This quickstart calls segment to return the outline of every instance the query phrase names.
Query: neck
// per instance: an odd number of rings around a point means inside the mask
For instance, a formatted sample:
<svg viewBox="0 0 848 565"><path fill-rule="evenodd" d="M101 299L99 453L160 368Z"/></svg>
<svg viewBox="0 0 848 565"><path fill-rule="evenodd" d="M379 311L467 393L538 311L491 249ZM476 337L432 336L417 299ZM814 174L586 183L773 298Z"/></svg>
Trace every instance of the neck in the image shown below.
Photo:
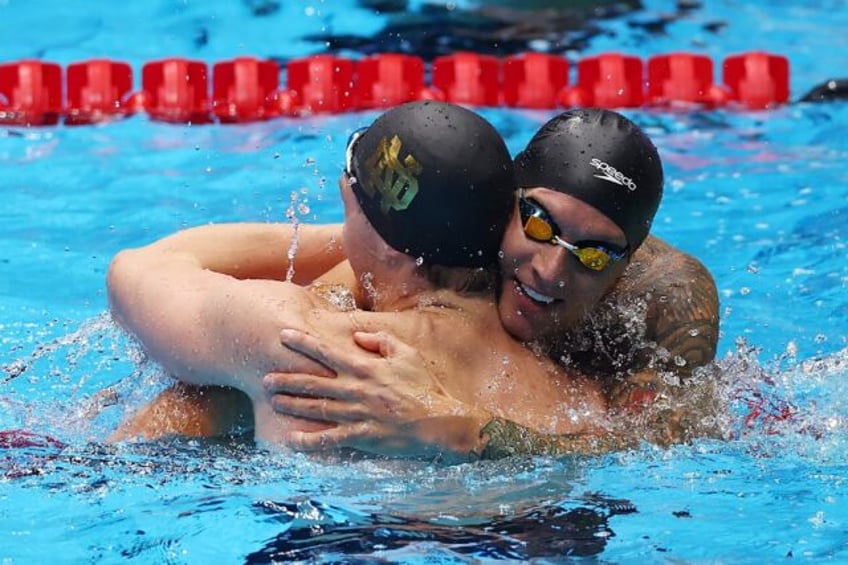
<svg viewBox="0 0 848 565"><path fill-rule="evenodd" d="M424 304L447 306L468 299L474 299L482 297L493 298L493 285L494 277L491 272L478 269L419 266L411 259L389 265L385 268L359 274L358 279L359 296L357 301L367 309L375 311L401 311L418 307Z"/></svg>

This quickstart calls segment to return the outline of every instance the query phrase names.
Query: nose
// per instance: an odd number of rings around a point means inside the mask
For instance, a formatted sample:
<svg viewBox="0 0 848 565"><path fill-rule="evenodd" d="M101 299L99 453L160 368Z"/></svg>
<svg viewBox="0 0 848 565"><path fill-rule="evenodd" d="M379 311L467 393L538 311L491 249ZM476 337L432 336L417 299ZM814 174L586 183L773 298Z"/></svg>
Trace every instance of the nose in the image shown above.
<svg viewBox="0 0 848 565"><path fill-rule="evenodd" d="M535 253L531 263L535 277L537 278L539 282L544 282L546 288L551 290L561 287L566 286L568 281L570 261L569 251L558 246L550 245L546 245Z"/></svg>

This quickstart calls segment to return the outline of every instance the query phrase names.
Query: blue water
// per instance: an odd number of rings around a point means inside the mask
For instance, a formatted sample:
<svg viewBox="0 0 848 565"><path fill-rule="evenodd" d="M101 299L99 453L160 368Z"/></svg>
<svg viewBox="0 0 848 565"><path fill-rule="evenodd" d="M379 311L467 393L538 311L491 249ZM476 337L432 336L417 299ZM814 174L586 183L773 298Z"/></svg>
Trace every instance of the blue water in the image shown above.
<svg viewBox="0 0 848 565"><path fill-rule="evenodd" d="M222 221L336 221L341 218L335 183L348 133L373 119L374 113L278 120L260 124L190 127L154 123L141 116L100 127L0 129L3 217L0 241L0 429L33 431L31 447L0 448L0 559L9 563L123 561L192 563L294 558L331 560L358 553L395 561L444 562L591 554L603 562L761 563L785 559L840 562L848 560L847 421L848 329L848 187L845 102L817 105L796 104L766 112L693 112L627 111L656 141L666 165L667 191L655 225L656 234L702 259L715 276L723 304L718 367L735 384L724 391L737 439L579 459L529 458L447 468L403 461L334 461L256 451L249 443L217 444L177 441L164 444L105 446L100 442L124 415L164 386L165 379L106 317L104 277L109 260L122 247L141 245L183 227ZM350 2L287 3L267 17L253 17L249 8L263 2L149 2L96 12L85 2L41 3L39 7L0 1L0 63L34 56L63 64L106 55L139 66L163 56L182 55L213 62L243 55L294 57L320 51L323 46L303 38L316 33L376 34L386 20ZM668 24L662 34L647 33L643 24L675 10L675 3L652 1L633 15L596 22L602 30L579 56L615 50L647 56L692 49L715 58L757 48L790 57L792 99L829 77L846 76L847 2L711 2ZM517 151L551 113L488 109L484 111ZM743 420L755 395L771 403L793 403L797 414L791 421ZM106 388L115 394L114 404L94 395ZM64 445L38 443L48 435Z"/></svg>

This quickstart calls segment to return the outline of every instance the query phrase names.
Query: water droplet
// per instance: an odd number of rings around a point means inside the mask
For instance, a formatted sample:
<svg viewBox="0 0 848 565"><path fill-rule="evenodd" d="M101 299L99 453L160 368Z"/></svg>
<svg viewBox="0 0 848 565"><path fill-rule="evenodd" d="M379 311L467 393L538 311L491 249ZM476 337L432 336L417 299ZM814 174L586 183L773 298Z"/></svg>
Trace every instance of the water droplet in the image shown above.
<svg viewBox="0 0 848 565"><path fill-rule="evenodd" d="M741 288L740 289L740 294L743 296L750 294L750 288L748 287L743 287Z"/></svg>
<svg viewBox="0 0 848 565"><path fill-rule="evenodd" d="M698 329L690 329L688 332L688 334L692 337L697 337L699 334L700 333Z"/></svg>

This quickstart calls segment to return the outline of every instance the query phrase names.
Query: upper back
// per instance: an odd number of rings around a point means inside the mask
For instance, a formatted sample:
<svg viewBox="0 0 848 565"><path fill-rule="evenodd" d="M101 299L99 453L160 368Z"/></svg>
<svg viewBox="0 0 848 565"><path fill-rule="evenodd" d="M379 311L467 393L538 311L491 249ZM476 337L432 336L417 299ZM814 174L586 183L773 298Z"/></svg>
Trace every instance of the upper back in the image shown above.
<svg viewBox="0 0 848 565"><path fill-rule="evenodd" d="M597 384L572 371L565 370L540 353L536 353L513 339L501 326L492 297L453 295L450 300L399 312L386 313L357 311L352 316L360 328L372 331L386 331L418 349L434 374L450 395L464 402L481 407L497 415L537 429L560 433L573 433L584 431L601 418L606 406ZM586 419L574 422L571 418L575 410L586 412Z"/></svg>

